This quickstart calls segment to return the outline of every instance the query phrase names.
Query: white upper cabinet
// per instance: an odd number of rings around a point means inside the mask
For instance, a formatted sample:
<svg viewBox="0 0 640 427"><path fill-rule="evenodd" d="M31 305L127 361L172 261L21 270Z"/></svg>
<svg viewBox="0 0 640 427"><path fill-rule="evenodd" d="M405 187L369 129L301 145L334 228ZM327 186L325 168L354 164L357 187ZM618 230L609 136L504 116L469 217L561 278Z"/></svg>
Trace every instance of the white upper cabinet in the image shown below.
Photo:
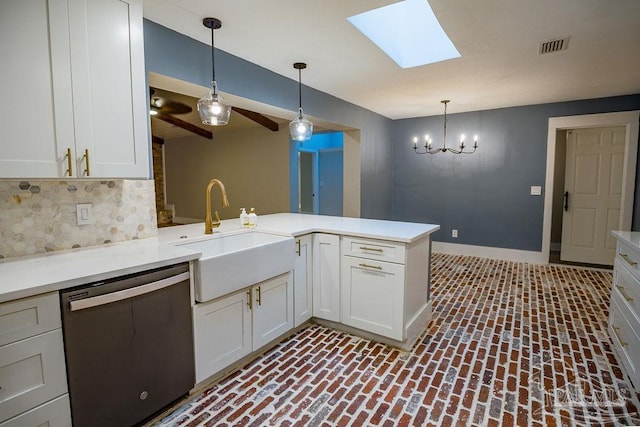
<svg viewBox="0 0 640 427"><path fill-rule="evenodd" d="M149 149L142 25L142 5L140 0L11 0L0 3L0 37L7 42L0 44L0 54L4 61L0 90L5 99L0 105L0 178L58 178L62 177L149 178Z"/></svg>

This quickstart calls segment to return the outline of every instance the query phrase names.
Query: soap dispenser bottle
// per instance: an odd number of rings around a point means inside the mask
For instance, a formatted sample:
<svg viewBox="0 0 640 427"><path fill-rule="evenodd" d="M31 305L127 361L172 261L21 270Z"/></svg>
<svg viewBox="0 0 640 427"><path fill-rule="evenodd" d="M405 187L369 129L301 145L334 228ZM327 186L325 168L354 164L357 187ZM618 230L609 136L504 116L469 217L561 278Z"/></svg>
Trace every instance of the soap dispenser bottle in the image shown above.
<svg viewBox="0 0 640 427"><path fill-rule="evenodd" d="M254 208L251 208L250 212L248 215L248 219L249 227L251 227L252 228L257 226L257 215Z"/></svg>
<svg viewBox="0 0 640 427"><path fill-rule="evenodd" d="M240 224L242 228L250 227L249 226L249 216L246 212L245 208L241 208L240 219Z"/></svg>

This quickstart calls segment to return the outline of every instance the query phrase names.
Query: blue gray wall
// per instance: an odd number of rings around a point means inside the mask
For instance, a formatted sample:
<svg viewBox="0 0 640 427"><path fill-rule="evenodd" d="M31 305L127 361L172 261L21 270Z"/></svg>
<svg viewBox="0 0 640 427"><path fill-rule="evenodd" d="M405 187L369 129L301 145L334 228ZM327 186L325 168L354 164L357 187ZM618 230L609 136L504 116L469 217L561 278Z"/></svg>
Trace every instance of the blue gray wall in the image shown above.
<svg viewBox="0 0 640 427"><path fill-rule="evenodd" d="M640 95L616 97L517 107L448 115L448 145L457 145L457 139L462 132L469 137L476 133L480 136L478 152L471 155L438 154L434 155L416 155L411 147L412 138L429 133L434 140L434 148L442 144L443 116L398 120L393 123L392 139L393 153L393 174L392 219L399 220L441 224L441 230L434 235L434 240L473 245L540 251L542 246L544 196L530 196L530 186L537 185L545 186L548 119L552 117L634 110L640 109ZM634 210L634 230L640 226L640 210L636 196ZM459 239L451 238L451 229L459 229ZM636 183L636 192L640 191L640 183Z"/></svg>
<svg viewBox="0 0 640 427"><path fill-rule="evenodd" d="M368 218L390 218L391 194L391 130L392 120L322 92L303 86L303 100L305 113L327 121L360 130L361 168L361 216ZM144 28L146 70L206 87L210 86L211 74L211 51L209 46L145 19ZM216 77L220 91L289 110L294 114L297 110L298 92L297 76L292 67L292 78L287 78L220 50L216 49ZM287 58L286 46L279 50L284 60L294 63L301 58ZM313 64L310 63L305 75L313 72Z"/></svg>

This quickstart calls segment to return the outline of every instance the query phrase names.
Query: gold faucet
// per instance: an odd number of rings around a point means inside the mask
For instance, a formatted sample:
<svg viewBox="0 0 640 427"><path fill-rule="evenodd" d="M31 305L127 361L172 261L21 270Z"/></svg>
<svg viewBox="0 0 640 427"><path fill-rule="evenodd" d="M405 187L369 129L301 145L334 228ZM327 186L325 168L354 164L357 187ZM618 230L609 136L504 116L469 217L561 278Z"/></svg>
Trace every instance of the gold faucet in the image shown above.
<svg viewBox="0 0 640 427"><path fill-rule="evenodd" d="M212 229L220 226L220 217L217 211L215 211L216 222L212 221L211 206L211 191L214 185L219 185L221 190L222 198L222 202L224 207L228 207L229 203L227 197L225 188L223 184L220 180L216 179L211 179L206 189L206 209L205 230L205 234L212 234Z"/></svg>

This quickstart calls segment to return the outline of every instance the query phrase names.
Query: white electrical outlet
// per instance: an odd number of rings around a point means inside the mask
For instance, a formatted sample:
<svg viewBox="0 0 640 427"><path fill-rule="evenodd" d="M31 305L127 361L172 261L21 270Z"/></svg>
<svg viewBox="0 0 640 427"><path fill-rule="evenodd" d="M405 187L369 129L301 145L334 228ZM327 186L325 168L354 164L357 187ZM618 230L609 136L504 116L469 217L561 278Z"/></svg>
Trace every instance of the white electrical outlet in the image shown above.
<svg viewBox="0 0 640 427"><path fill-rule="evenodd" d="M91 225L95 223L95 220L93 215L92 204L90 203L83 204L76 204L77 216L77 225Z"/></svg>
<svg viewBox="0 0 640 427"><path fill-rule="evenodd" d="M456 229L452 229L452 238L458 238L458 230Z"/></svg>
<svg viewBox="0 0 640 427"><path fill-rule="evenodd" d="M540 186L531 186L530 193L532 195L542 195L542 187Z"/></svg>

